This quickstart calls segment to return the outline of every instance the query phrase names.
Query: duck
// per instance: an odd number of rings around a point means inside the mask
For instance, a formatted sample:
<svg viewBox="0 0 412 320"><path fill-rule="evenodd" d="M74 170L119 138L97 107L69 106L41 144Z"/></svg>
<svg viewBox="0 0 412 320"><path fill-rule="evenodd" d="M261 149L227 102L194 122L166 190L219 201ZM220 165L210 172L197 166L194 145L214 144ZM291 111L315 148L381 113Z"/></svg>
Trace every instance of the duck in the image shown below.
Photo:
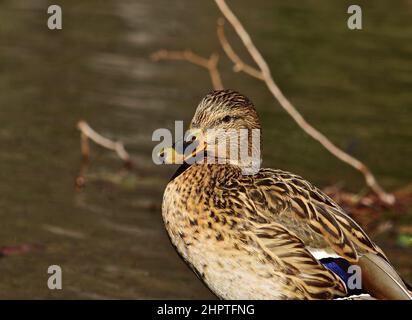
<svg viewBox="0 0 412 320"><path fill-rule="evenodd" d="M412 300L411 287L402 280L384 253L365 232L335 201L309 182L298 175L278 169L261 168L261 125L255 105L245 96L234 90L214 90L206 95L198 104L189 128L182 143L185 148L179 148L175 145L164 148L159 154L164 164L181 164L163 191L162 215L165 228L172 244L183 259L194 272L219 299L288 300L318 300L341 299L362 296L378 299ZM248 134L238 134L233 140L233 133L242 131ZM254 132L259 132L258 139L252 139ZM242 158L239 149L245 144L244 150ZM216 140L225 142L218 145Z"/></svg>

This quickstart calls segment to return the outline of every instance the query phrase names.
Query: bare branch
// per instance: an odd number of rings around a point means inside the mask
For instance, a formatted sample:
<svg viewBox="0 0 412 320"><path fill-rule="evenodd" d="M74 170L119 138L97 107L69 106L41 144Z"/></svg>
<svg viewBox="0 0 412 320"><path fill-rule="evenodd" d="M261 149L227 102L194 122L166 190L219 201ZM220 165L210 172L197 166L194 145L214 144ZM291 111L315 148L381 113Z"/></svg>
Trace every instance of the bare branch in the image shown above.
<svg viewBox="0 0 412 320"><path fill-rule="evenodd" d="M342 150L334 144L324 135L308 123L281 91L273 79L270 69L259 51L258 51L249 35L239 20L227 5L224 0L214 0L222 13L232 26L243 43L249 53L258 66L263 80L272 94L283 108L305 132L324 146L328 151L341 160L353 167L364 175L366 183L378 196L382 201L388 204L393 204L395 200L394 196L384 191L377 182L374 176L368 167L360 161ZM218 36L226 53L230 59L234 62L237 69L256 77L250 73L252 69L254 74L257 70L251 67L245 71L246 64L236 55L228 43L226 38L222 38L222 33L219 29L224 27L218 25Z"/></svg>
<svg viewBox="0 0 412 320"><path fill-rule="evenodd" d="M88 162L90 157L90 152L89 139L87 135L83 132L81 132L80 135L80 142L81 154L84 161Z"/></svg>
<svg viewBox="0 0 412 320"><path fill-rule="evenodd" d="M82 120L78 122L77 126L81 133L81 150L83 159L88 160L89 158L89 150L88 139L90 139L99 145L107 149L115 151L119 158L123 160L127 166L132 166L132 162L130 157L128 153L125 149L123 143L119 141L113 141L101 135L95 131L89 126L87 122Z"/></svg>
<svg viewBox="0 0 412 320"><path fill-rule="evenodd" d="M225 35L224 30L224 19L219 17L217 25L217 35L221 45L224 51L228 57L234 64L233 70L236 72L242 71L260 80L264 80L263 76L261 71L243 62L243 61L236 53L228 41Z"/></svg>
<svg viewBox="0 0 412 320"><path fill-rule="evenodd" d="M205 58L195 53L190 50L178 51L160 50L151 54L151 58L153 61L166 60L175 60L186 61L198 66L202 67L208 70L213 86L215 90L224 89L220 74L217 67L218 66L219 56L215 53L211 54L210 58Z"/></svg>

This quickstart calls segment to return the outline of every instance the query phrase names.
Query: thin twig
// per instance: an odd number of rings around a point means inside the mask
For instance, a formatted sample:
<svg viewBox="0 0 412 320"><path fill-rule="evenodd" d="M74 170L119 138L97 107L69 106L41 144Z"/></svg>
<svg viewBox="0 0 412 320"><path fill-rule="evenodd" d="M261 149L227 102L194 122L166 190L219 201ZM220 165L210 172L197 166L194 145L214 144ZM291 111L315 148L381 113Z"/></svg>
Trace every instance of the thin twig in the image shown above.
<svg viewBox="0 0 412 320"><path fill-rule="evenodd" d="M205 58L195 53L190 50L178 51L160 50L151 54L151 59L155 61L164 60L176 60L187 61L191 63L207 69L209 73L213 86L215 90L224 89L220 74L217 67L219 59L219 55L213 52L209 58Z"/></svg>
<svg viewBox="0 0 412 320"><path fill-rule="evenodd" d="M264 80L263 76L261 71L243 62L243 61L236 53L228 41L225 35L224 30L224 19L219 17L217 25L217 32L218 38L223 49L226 54L229 58L234 64L233 69L236 73L242 71L251 76L256 78L260 80Z"/></svg>
<svg viewBox="0 0 412 320"><path fill-rule="evenodd" d="M123 143L119 141L113 141L101 135L94 130L89 126L87 122L82 120L78 122L77 126L81 133L81 150L84 161L89 158L89 148L87 138L92 140L97 144L107 149L115 151L119 158L123 160L128 167L132 166L132 161L130 156L124 147Z"/></svg>
<svg viewBox="0 0 412 320"><path fill-rule="evenodd" d="M80 136L80 140L81 156L82 154L83 161L88 162L90 157L90 152L89 139L87 135L82 131L81 130Z"/></svg>
<svg viewBox="0 0 412 320"><path fill-rule="evenodd" d="M228 6L224 0L214 0L222 13L232 26L243 43L245 47L259 68L262 79L265 83L272 94L277 100L282 107L306 133L323 145L329 152L344 162L350 165L363 174L367 185L375 192L382 201L388 204L393 204L395 200L394 196L384 191L377 182L374 176L368 167L360 161L342 150L334 144L324 135L308 123L281 91L273 79L269 66L255 46L251 38L238 19ZM242 62L238 55L232 53L235 53L227 41L223 41L222 46L228 56L234 63L238 69L247 73L251 74L250 70L256 71L256 69L245 68L246 64ZM223 39L220 35L221 44Z"/></svg>

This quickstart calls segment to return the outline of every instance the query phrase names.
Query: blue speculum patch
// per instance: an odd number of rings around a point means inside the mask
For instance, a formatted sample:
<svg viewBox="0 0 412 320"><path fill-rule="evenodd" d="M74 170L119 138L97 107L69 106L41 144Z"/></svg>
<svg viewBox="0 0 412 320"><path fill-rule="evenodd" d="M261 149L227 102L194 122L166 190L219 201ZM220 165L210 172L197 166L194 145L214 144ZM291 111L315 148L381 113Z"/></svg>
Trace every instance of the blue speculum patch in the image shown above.
<svg viewBox="0 0 412 320"><path fill-rule="evenodd" d="M328 269L334 273L341 278L344 282L346 286L348 292L347 296L356 295L366 293L362 288L358 289L359 288L350 288L350 286L348 286L348 281L351 276L354 276L354 273L349 273L348 270L351 264L349 262L342 258L325 258L320 260L321 263Z"/></svg>

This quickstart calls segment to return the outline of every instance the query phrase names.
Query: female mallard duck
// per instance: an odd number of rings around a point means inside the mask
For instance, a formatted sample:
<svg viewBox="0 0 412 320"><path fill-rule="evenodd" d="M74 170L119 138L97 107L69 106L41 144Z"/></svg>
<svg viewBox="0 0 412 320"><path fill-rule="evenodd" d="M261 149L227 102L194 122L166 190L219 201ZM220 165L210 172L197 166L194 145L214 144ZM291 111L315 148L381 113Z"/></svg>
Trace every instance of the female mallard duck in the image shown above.
<svg viewBox="0 0 412 320"><path fill-rule="evenodd" d="M379 299L411 299L411 293L395 271L382 251L366 234L334 201L301 177L281 170L263 169L252 175L244 173L245 166L250 165L250 158L238 160L230 158L224 163L216 161L226 157L227 153L220 154L217 160L215 145L210 148L211 139L205 139L205 133L244 129L250 131L261 128L256 110L248 98L232 90L212 91L200 103L193 118L190 131L197 142L196 150L182 156L186 162L199 154L207 145L207 151L202 162L182 165L167 186L164 195L162 210L165 226L172 242L179 253L195 272L218 297L224 299L331 299L364 293ZM175 148L168 148L162 152L165 162L175 162L179 155ZM248 152L252 151L253 147L248 134Z"/></svg>

